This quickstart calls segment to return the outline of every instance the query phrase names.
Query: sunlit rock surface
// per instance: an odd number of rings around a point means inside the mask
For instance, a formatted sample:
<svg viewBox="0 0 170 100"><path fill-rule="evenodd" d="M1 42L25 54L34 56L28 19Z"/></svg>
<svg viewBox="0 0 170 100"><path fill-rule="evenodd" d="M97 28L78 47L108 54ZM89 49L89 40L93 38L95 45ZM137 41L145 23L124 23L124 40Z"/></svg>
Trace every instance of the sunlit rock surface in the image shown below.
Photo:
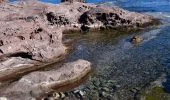
<svg viewBox="0 0 170 100"><path fill-rule="evenodd" d="M77 61L70 63L68 63L62 66L58 69L57 70L45 71L37 71L22 77L19 81L13 83L9 86L7 88L1 89L4 90L0 92L1 97L2 96L5 96L10 99L15 100L22 99L26 100L30 100L32 98L36 98L40 97L44 94L49 92L52 91L52 88L65 86L66 85L76 82L80 80L84 77L90 72L91 68L91 64L88 62L84 60L77 60Z"/></svg>
<svg viewBox="0 0 170 100"><path fill-rule="evenodd" d="M66 80L61 82L61 84L69 83L84 76L89 72L90 68L90 63L85 61L77 61L62 67L58 70L45 72L31 72L37 70L45 66L41 66L41 64L48 64L52 61L58 62L67 52L67 50L62 41L63 35L63 31L71 29L81 30L85 27L93 29L94 28L109 27L113 28L127 26L125 27L133 26L137 27L144 24L150 23L154 20L153 17L143 14L132 12L127 11L117 7L111 7L99 6L94 4L86 3L75 2L71 3L71 4L67 2L59 4L49 4L31 0L31 1L18 2L12 3L4 3L0 4L0 10L1 14L0 19L0 66L0 82L3 84L4 81L8 81L14 77L18 79L22 76L16 76L26 73L32 73L25 76L18 81L11 84L9 88L4 87L2 91L5 91L1 94L6 95L10 98L14 96L15 92L16 93L20 94L18 98L22 98L25 96L31 97L35 95L30 95L30 91L34 91L34 89L38 89L38 94L34 96L36 97L40 96L42 93L47 92L43 90L51 91L47 87L53 83L45 84L48 86L41 86L41 80L44 83L48 83L51 78L54 82L54 85L61 80ZM26 77L27 82L23 81ZM33 85L34 81L36 82L35 86ZM62 75L65 77L60 77ZM56 75L57 77L53 77ZM21 95L22 93L25 95ZM76 66L76 68L73 67Z"/></svg>

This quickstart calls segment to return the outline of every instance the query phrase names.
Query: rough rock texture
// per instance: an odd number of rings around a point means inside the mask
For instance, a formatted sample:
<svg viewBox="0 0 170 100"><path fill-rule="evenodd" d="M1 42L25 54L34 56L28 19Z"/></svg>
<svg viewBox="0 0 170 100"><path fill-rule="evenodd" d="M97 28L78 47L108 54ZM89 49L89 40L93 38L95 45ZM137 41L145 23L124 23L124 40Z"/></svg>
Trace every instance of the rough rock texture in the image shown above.
<svg viewBox="0 0 170 100"><path fill-rule="evenodd" d="M30 1L24 1L26 2L21 2L14 4L8 3L4 3L0 5L0 10L1 14L0 19L0 67L0 81L10 80L11 78L19 76L21 73L25 73L36 70L45 66L38 66L42 63L44 65L51 63L51 60L57 61L61 59L66 53L66 48L62 42L62 31L68 27L72 27L72 24L78 23L78 19L80 15L95 5L92 4L74 3L70 6L66 3L56 5ZM73 12L76 15L72 15Z"/></svg>
<svg viewBox="0 0 170 100"><path fill-rule="evenodd" d="M21 4L16 5L4 4L5 5L1 5L1 9L0 10L2 14L0 21L1 26L0 27L0 32L3 34L0 34L0 52L1 50L0 56L4 55L20 53L24 54L25 52L25 57L27 53L29 54L31 59L37 60L40 61L60 56L65 53L65 48L62 43L62 30L54 27L51 27L46 20L45 12L43 7L39 6L36 7L36 3L32 8L31 5L24 4L20 5ZM9 10L8 9L8 8L13 9L13 11ZM25 8L22 7L25 6Z"/></svg>
<svg viewBox="0 0 170 100"><path fill-rule="evenodd" d="M7 1L5 0L0 0L0 3Z"/></svg>
<svg viewBox="0 0 170 100"><path fill-rule="evenodd" d="M92 8L94 8L97 6L93 4L92 4L75 2L71 4L70 4L66 2L67 3L62 3L57 5L49 6L47 9L47 20L53 25L55 25L59 27L65 26L69 27L73 27L77 26L78 28L82 26L81 25L79 22L79 19L82 14L88 11Z"/></svg>
<svg viewBox="0 0 170 100"><path fill-rule="evenodd" d="M66 85L78 81L86 75L91 69L91 64L88 62L83 60L79 60L71 63L67 63L57 70L48 71L40 72L34 72L25 76L22 77L19 81L12 84L8 87L4 89L0 93L1 96L5 96L9 98L11 100L18 100L19 97L20 99L21 100L30 100L32 96L36 98L39 97L46 92L52 91L52 88ZM70 70L67 70L68 69Z"/></svg>
<svg viewBox="0 0 170 100"><path fill-rule="evenodd" d="M90 27L94 28L94 27L98 28L99 27L107 27L111 28L127 26L138 26L152 21L153 18L150 16L149 16L134 12L130 12L117 7L113 7L97 6L96 8L92 8L92 9L86 12L81 16L79 20L81 24L85 25L86 27Z"/></svg>
<svg viewBox="0 0 170 100"><path fill-rule="evenodd" d="M112 28L122 26L139 26L143 24L150 23L153 21L153 18L147 15L131 12L121 9L117 7L110 7L98 6L94 4L76 2L70 3L67 2L59 4L52 4L44 3L36 1L31 1L27 0L29 1L19 2L14 4L10 3L4 3L0 4L0 10L1 14L0 19L0 82L6 81L12 78L22 74L37 70L45 66L40 65L49 64L52 60L59 61L67 52L65 47L62 42L62 35L63 31L71 29L77 29L79 30L84 27L93 28L108 27ZM9 97L15 97L16 93L16 98L29 97L33 96L34 97L40 96L40 94L45 92L44 90L51 91L46 88L52 85L57 85L61 83L69 83L75 80L80 78L89 72L90 68L90 63L81 60L76 62L68 64L57 70L46 72L34 72L25 76L20 80L18 82L12 83L9 87L4 90L0 90L0 91L4 91L2 94ZM38 94L34 96L30 94L30 91L35 91L33 90L38 89ZM42 86L41 82L46 84ZM66 81L60 81L64 79Z"/></svg>

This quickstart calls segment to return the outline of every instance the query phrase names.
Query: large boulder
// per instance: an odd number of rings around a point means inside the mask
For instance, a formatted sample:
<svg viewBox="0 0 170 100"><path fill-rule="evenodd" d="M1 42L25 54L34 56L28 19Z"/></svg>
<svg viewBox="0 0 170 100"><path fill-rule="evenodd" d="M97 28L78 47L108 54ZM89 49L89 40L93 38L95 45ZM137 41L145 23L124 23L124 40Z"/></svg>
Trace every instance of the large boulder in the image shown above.
<svg viewBox="0 0 170 100"><path fill-rule="evenodd" d="M66 48L62 42L62 29L57 27L58 26L51 26L48 21L46 16L48 12L46 12L46 10L48 6L45 4L38 2L33 2L27 1L27 3L21 2L13 4L9 3L4 3L0 5L0 10L1 14L0 19L0 67L0 82L7 81L19 77L29 72L37 70L43 67L45 67L40 65L49 64L53 60L56 62L60 60L60 62L62 57L66 54Z"/></svg>
<svg viewBox="0 0 170 100"><path fill-rule="evenodd" d="M79 24L78 20L82 14L86 12L92 8L96 7L96 5L92 4L85 3L75 2L70 4L64 3L62 3L56 6L49 6L47 10L48 14L47 12L47 19L51 25L56 25L60 27L63 26L69 26L69 27L76 24Z"/></svg>
<svg viewBox="0 0 170 100"><path fill-rule="evenodd" d="M83 3L77 2L56 4L44 3L32 0L25 0L27 1L12 3L5 3L1 4L0 10L1 14L0 19L0 69L0 96L6 96L12 99L12 100L17 99L25 100L31 97L38 97L46 92L51 92L52 87L56 87L73 83L84 76L89 72L90 68L90 63L86 61L81 60L71 63L66 64L58 69L43 72L41 71L35 72L35 70L39 70L40 68L45 67L44 65L51 63L51 60L59 61L67 52L66 48L63 43L63 32L67 29L79 29L83 26L92 28L109 27L130 26L136 25L136 26L151 22L153 18L147 15L128 11L117 7L112 7L98 6L94 4ZM20 80L10 84L9 86L5 87L3 83L12 79L15 80L21 78L19 77L23 76ZM29 75L22 76L26 74Z"/></svg>
<svg viewBox="0 0 170 100"><path fill-rule="evenodd" d="M62 29L58 28L54 26L52 28L48 23L47 18L46 5L39 3L18 4L20 3L13 5L7 4L1 5L0 12L1 10L2 15L0 18L0 34L1 32L0 36L0 56L6 55L18 57L24 56L20 55L21 54L29 54L29 58L33 60L42 61L46 61L47 59L51 59L55 57L58 57L65 54L65 49L66 49L62 43ZM13 8L13 11L9 10Z"/></svg>
<svg viewBox="0 0 170 100"><path fill-rule="evenodd" d="M65 64L58 69L57 70L45 71L40 71L34 72L25 76L24 76L18 81L12 84L6 88L0 89L3 91L0 91L0 95L6 97L10 100L19 100L17 99L24 100L33 100L30 98L38 98L44 95L44 93L48 93L52 91L54 89L58 90L57 89L63 86L69 85L79 81L89 73L91 69L91 65L88 61L82 60L77 60L77 61L70 63Z"/></svg>
<svg viewBox="0 0 170 100"><path fill-rule="evenodd" d="M85 26L88 27L92 28L107 27L115 28L116 27L130 26L134 25L133 26L141 25L145 23L150 23L152 21L152 17L147 15L142 14L133 12L130 12L126 10L120 9L122 8L114 7L99 6L95 8L93 8L90 10L86 12L80 17L79 22Z"/></svg>

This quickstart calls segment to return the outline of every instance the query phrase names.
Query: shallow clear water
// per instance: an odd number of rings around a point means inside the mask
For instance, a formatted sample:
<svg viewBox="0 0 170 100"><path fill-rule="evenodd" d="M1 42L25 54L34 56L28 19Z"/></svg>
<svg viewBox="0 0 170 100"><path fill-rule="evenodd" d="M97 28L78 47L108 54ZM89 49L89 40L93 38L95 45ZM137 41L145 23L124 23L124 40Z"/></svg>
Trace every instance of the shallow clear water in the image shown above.
<svg viewBox="0 0 170 100"><path fill-rule="evenodd" d="M87 0L87 2L92 2L96 3L103 2L109 2L105 5L111 6L114 5L119 6L128 10L140 12L149 14L159 19L164 23L162 25L155 27L148 28L142 31L138 32L132 32L128 34L114 35L115 33L111 31L107 32L104 34L99 34L102 32L94 32L82 35L76 41L73 50L65 61L73 61L77 59L85 59L93 63L94 72L86 82L77 88L86 92L89 98L104 97L103 94L104 92L106 97L123 99L127 99L127 97L134 97L135 93L132 92L133 89L137 87L140 88L153 81L163 73L167 73L168 76L170 75L170 69L169 71L170 65L170 0ZM140 35L144 39L141 43L134 45L129 42L130 38L135 35ZM166 90L170 92L170 78L167 76L167 81L163 84ZM59 0L41 0L39 1L54 3L59 3ZM72 36L73 39L77 36Z"/></svg>
<svg viewBox="0 0 170 100"><path fill-rule="evenodd" d="M108 36L96 36L98 37L91 35L87 36L83 36L82 39L78 40L76 43L75 48L68 58L68 61L73 61L79 59L85 59L93 63L94 73L89 80L83 85L79 87L86 90L89 94L91 92L93 93L91 90L95 89L91 86L97 83L102 84L99 87L103 87L103 85L110 81L115 81L111 84L116 87L116 91L122 90L127 92L136 87L142 87L154 80L158 77L163 73L167 73L169 71L168 69L170 65L170 60L169 62L170 56L170 26L168 25L164 25L157 27L153 28L149 28L140 32L128 34L121 35L117 37L112 38ZM137 34L141 36L142 36L144 40L139 44L135 45L130 43L129 41L131 37L132 37ZM169 90L169 82L166 82L164 85L167 90ZM97 87L96 91L102 91L98 86L95 87ZM90 91L89 91L85 89L90 88L90 90ZM108 86L106 86L110 89L112 87ZM112 92L107 93L111 95ZM108 33L108 35L110 34L112 33ZM124 96L125 97L129 95Z"/></svg>
<svg viewBox="0 0 170 100"><path fill-rule="evenodd" d="M170 75L170 69L169 71L170 65L170 0L89 0L86 2L109 2L108 5L116 5L132 11L136 11L146 13L154 16L155 17L160 19L164 24L156 27L151 27L139 32L132 32L129 34L116 35L112 35L116 33L110 31L104 34L93 33L89 33L81 36L76 40L74 50L70 54L67 59L67 61L73 61L77 59L85 59L93 63L94 72L88 80L88 81L79 87L77 87L87 92L89 97L96 95L100 96L101 92L105 91L109 96L111 95L113 96L116 92L122 98L133 95L135 94L128 92L137 87L142 87L149 83L149 82L153 81L163 73ZM129 42L130 38L137 34L141 36L144 40L140 43L135 45ZM167 81L163 84L166 90L170 92L170 80L169 76ZM59 3L59 0L41 0L41 1L53 3ZM109 88L109 91L104 90L105 87ZM110 83L111 81L111 85L106 85Z"/></svg>
<svg viewBox="0 0 170 100"><path fill-rule="evenodd" d="M149 83L153 81L163 73L167 73L169 77L170 59L170 0L121 0L113 3L128 10L141 12L149 14L161 20L163 24L159 26L155 27L148 28L142 31L138 32L133 32L130 34L125 34L114 37L110 34L116 34L113 32L108 32L108 34L103 35L90 35L89 34L83 35L81 39L77 40L75 47L73 51L69 56L67 60L69 61L73 61L77 59L86 59L93 63L94 73L87 82L79 87L80 88L87 92L90 97L92 97L96 94L100 95L103 90L106 94L111 95L118 94L122 100L128 96L135 96L130 91L137 87L142 87ZM136 45L134 45L129 42L130 38L137 34L141 36L144 40L140 43ZM170 92L170 78L167 76L167 81L163 84L166 90ZM108 92L102 89L106 87L110 89L115 88ZM111 81L112 85L104 86ZM92 34L96 33L91 33ZM109 97L112 98L114 97Z"/></svg>

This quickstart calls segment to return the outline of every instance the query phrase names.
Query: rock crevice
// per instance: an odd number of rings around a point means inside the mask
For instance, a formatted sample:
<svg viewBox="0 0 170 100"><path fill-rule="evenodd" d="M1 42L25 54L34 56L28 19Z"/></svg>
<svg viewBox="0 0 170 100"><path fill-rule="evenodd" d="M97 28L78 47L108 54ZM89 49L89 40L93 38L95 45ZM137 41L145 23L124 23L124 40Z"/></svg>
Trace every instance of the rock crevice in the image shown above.
<svg viewBox="0 0 170 100"><path fill-rule="evenodd" d="M56 62L60 61L62 57L67 53L67 49L63 43L62 44L63 31L71 29L83 30L87 28L90 29L99 28L103 27L104 28L128 27L133 26L137 27L144 24L151 23L155 19L148 15L132 12L122 9L118 7L113 7L99 6L94 4L86 3L79 3L85 1L81 0L75 0L79 2L68 1L64 3L58 4L52 4L44 3L36 1L32 1L18 2L14 4L8 3L4 3L0 4L0 10L1 14L0 19L0 82L8 81L12 78L17 77L26 73L33 72L24 76L18 81L11 84L7 87L0 88L2 95L14 99L21 99L28 100L33 97L37 97L41 95L46 91L50 92L50 87L55 87L72 83L80 79L86 75L91 69L91 65L88 61L80 60L67 64L56 70L47 71L43 71L31 72L40 69L54 61ZM73 2L73 3L68 4L68 2Z"/></svg>

